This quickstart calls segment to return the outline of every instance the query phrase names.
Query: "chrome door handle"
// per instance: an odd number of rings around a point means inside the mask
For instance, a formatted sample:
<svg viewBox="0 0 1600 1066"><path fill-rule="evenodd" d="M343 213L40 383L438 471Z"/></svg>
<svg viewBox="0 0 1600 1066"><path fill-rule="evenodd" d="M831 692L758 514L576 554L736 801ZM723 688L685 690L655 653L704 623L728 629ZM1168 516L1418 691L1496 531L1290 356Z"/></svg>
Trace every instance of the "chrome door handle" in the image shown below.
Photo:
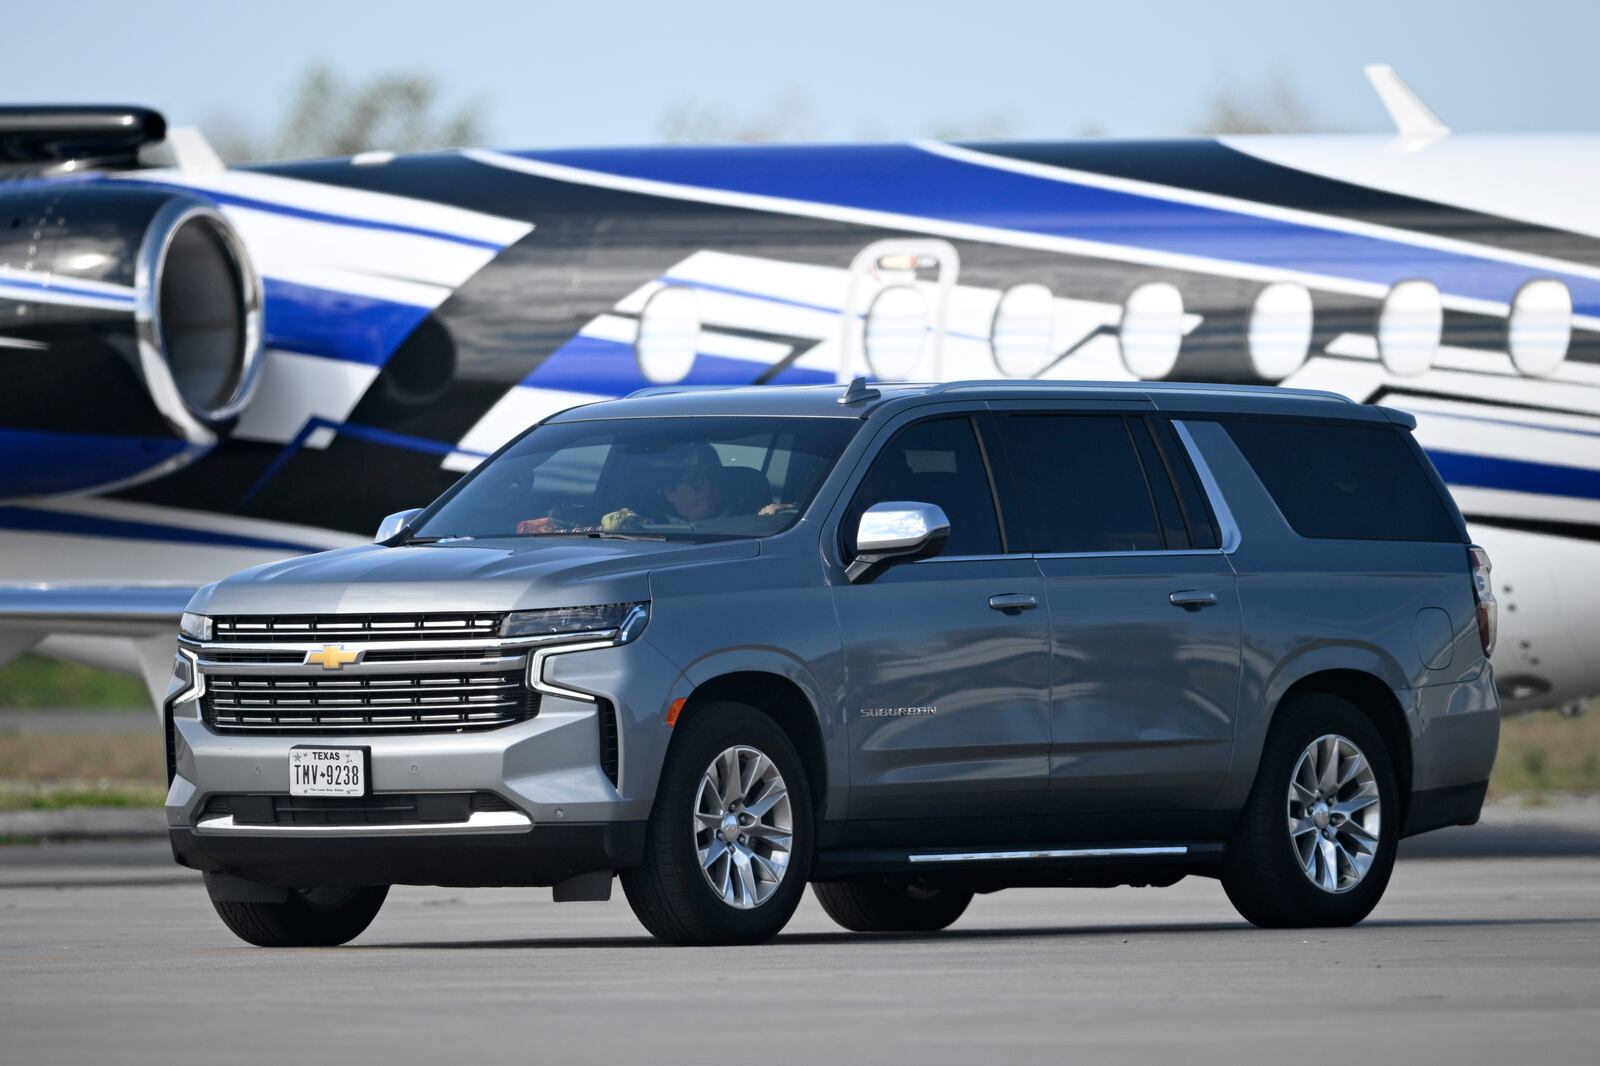
<svg viewBox="0 0 1600 1066"><path fill-rule="evenodd" d="M1193 590L1183 590L1170 593L1169 600L1172 604L1187 609L1196 609L1217 604L1216 593Z"/></svg>
<svg viewBox="0 0 1600 1066"><path fill-rule="evenodd" d="M1030 610L1038 607L1038 600L1036 596L1029 594L1001 594L992 596L988 600L989 608L1009 614L1015 614L1025 610Z"/></svg>

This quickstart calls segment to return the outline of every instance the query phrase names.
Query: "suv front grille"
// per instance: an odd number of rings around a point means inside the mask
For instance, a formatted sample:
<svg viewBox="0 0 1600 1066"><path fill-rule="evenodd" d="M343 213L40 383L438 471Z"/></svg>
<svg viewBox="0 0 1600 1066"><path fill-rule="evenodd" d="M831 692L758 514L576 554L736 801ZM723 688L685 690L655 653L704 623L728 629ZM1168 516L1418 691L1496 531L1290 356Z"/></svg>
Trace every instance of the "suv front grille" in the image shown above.
<svg viewBox="0 0 1600 1066"><path fill-rule="evenodd" d="M289 642L492 640L497 636L505 614L484 612L348 615L272 615L222 616L214 619L216 642L264 643Z"/></svg>
<svg viewBox="0 0 1600 1066"><path fill-rule="evenodd" d="M541 694L524 686L520 671L503 673L429 674L424 675L380 674L334 678L248 674L208 674L201 704L204 722L218 733L266 733L327 734L375 731L453 731L494 728L537 716Z"/></svg>

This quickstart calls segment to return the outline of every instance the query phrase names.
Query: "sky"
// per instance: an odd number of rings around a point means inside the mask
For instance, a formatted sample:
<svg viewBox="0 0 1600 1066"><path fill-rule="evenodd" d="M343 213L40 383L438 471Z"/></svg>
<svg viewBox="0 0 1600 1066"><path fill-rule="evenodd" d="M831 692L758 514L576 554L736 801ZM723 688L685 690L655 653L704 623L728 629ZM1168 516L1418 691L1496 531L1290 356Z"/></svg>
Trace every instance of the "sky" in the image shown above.
<svg viewBox="0 0 1600 1066"><path fill-rule="evenodd" d="M648 143L659 139L667 111L709 113L737 123L799 113L791 128L806 139L895 139L1002 125L1010 137L1061 138L1092 128L1120 136L1187 133L1220 88L1250 93L1281 77L1323 125L1353 132L1384 132L1391 127L1360 72L1364 63L1389 62L1456 131L1592 130L1600 126L1600 66L1593 51L1600 36L1600 4L1581 2L1290 2L1080 3L1012 0L803 2L489 3L478 0L276 0L272 2L60 2L9 6L4 19L7 60L0 68L0 103L113 102L154 105L175 125L225 123L251 135L271 132L305 68L323 62L351 81L399 70L433 77L449 104L477 106L490 144L511 147Z"/></svg>

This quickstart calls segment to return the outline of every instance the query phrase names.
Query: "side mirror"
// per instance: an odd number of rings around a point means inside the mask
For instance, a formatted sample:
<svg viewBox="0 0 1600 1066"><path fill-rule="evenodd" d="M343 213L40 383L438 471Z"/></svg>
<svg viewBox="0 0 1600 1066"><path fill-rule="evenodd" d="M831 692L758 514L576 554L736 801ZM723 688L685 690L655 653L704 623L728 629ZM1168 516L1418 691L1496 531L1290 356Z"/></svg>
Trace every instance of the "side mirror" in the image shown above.
<svg viewBox="0 0 1600 1066"><path fill-rule="evenodd" d="M391 514L382 520L374 537L374 543L385 543L400 533L410 521L422 512L423 508L414 508Z"/></svg>
<svg viewBox="0 0 1600 1066"><path fill-rule="evenodd" d="M895 501L874 504L861 516L856 537L856 557L846 569L846 579L854 583L866 580L891 563L931 557L940 553L947 543L950 529L948 518L940 507L929 503Z"/></svg>

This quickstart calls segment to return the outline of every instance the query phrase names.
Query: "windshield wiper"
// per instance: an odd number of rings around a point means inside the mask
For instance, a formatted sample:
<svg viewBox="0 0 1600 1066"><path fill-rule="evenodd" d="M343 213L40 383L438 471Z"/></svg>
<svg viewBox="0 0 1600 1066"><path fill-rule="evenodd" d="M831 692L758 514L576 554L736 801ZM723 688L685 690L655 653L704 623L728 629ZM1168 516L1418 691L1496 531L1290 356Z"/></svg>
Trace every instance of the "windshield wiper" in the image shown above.
<svg viewBox="0 0 1600 1066"><path fill-rule="evenodd" d="M433 544L448 540L470 540L475 538L469 536L457 535L417 536L413 535L400 542L400 546Z"/></svg>

